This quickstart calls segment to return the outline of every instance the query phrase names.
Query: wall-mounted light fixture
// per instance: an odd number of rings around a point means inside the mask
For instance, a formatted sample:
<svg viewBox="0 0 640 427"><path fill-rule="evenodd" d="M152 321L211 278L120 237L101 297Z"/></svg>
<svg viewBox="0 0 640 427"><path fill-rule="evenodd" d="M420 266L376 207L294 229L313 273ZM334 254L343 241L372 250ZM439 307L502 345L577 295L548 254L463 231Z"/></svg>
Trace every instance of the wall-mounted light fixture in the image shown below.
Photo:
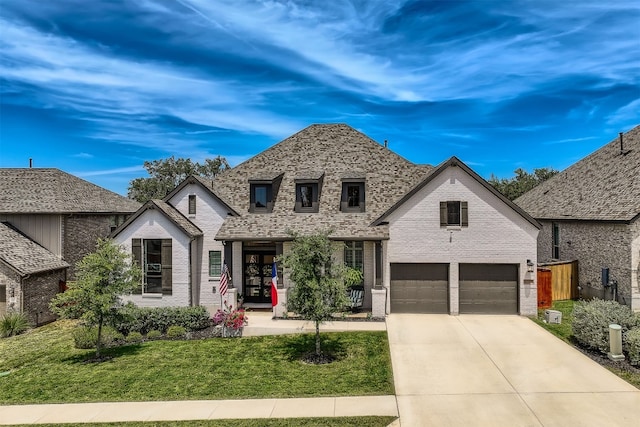
<svg viewBox="0 0 640 427"><path fill-rule="evenodd" d="M529 259L527 259L527 272L532 273L534 272L534 263Z"/></svg>

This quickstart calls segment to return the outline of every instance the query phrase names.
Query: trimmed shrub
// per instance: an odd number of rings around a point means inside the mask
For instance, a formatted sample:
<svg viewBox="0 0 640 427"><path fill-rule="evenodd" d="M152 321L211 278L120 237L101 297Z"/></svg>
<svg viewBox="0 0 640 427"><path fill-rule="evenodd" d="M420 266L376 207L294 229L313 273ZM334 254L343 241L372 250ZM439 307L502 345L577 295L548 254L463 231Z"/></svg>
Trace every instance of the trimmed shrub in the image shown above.
<svg viewBox="0 0 640 427"><path fill-rule="evenodd" d="M0 337L9 337L21 334L29 328L29 321L24 313L11 312L4 314L0 320Z"/></svg>
<svg viewBox="0 0 640 427"><path fill-rule="evenodd" d="M167 329L167 333L166 334L168 338L176 339L179 338L185 338L186 336L186 330L183 326L173 325Z"/></svg>
<svg viewBox="0 0 640 427"><path fill-rule="evenodd" d="M141 333L136 331L134 331L125 337L125 341L128 343L136 343L141 342L143 341L143 337Z"/></svg>
<svg viewBox="0 0 640 427"><path fill-rule="evenodd" d="M152 340L158 339L162 337L162 333L160 331L156 330L152 330L148 332L146 336L147 339Z"/></svg>
<svg viewBox="0 0 640 427"><path fill-rule="evenodd" d="M590 348L596 349L605 354L609 351L609 324L615 324L620 325L624 334L634 326L636 320L634 314L629 308L614 301L607 301L598 299L594 299L589 301L579 301L574 306L572 327L574 336L578 342Z"/></svg>
<svg viewBox="0 0 640 427"><path fill-rule="evenodd" d="M81 349L92 349L96 348L98 332L98 328L94 326L79 326L73 330L72 334L76 348ZM103 347L108 347L116 345L124 341L124 336L112 327L107 326L103 326L101 339Z"/></svg>
<svg viewBox="0 0 640 427"><path fill-rule="evenodd" d="M640 327L634 327L628 331L623 335L624 347L627 354L629 358L629 362L633 365L640 366Z"/></svg>
<svg viewBox="0 0 640 427"><path fill-rule="evenodd" d="M132 332L138 332L145 334L152 330L158 330L165 333L170 326L175 325L184 327L186 331L192 331L204 329L210 326L210 322L209 315L205 307L200 306L196 307L174 307L152 308L141 308L131 304L120 309L117 318L113 325L119 331L124 334L128 334Z"/></svg>

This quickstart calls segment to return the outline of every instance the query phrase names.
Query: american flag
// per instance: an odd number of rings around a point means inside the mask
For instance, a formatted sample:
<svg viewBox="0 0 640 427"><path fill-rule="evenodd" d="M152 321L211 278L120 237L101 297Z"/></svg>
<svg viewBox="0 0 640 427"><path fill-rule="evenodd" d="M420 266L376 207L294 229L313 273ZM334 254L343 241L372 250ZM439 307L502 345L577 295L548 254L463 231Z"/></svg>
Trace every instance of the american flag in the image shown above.
<svg viewBox="0 0 640 427"><path fill-rule="evenodd" d="M228 268L226 264L226 262L223 266L220 279L219 291L222 296L226 295L228 288Z"/></svg>

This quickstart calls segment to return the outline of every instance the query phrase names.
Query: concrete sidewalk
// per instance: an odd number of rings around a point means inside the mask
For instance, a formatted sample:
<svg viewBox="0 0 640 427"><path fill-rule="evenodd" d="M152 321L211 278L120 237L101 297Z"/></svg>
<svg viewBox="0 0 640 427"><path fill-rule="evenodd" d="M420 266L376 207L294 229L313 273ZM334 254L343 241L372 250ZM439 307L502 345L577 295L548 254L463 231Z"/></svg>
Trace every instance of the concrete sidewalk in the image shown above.
<svg viewBox="0 0 640 427"><path fill-rule="evenodd" d="M89 423L135 421L164 421L187 420L323 417L367 416L399 416L395 395L383 396L335 397L276 399L185 401L131 402L114 402L0 406L0 425L59 423ZM243 336L270 335L315 332L315 325L311 322L296 320L273 319L270 312L248 312L249 325L244 328ZM360 330L369 331L386 330L386 322L348 321L333 321L321 325L321 332L352 331Z"/></svg>
<svg viewBox="0 0 640 427"><path fill-rule="evenodd" d="M58 404L0 406L0 425L23 424L119 422L130 421L166 421L189 420L283 418L364 416L372 415L385 416L398 416L395 396L339 397L276 399L218 400L204 401L116 402L98 403Z"/></svg>

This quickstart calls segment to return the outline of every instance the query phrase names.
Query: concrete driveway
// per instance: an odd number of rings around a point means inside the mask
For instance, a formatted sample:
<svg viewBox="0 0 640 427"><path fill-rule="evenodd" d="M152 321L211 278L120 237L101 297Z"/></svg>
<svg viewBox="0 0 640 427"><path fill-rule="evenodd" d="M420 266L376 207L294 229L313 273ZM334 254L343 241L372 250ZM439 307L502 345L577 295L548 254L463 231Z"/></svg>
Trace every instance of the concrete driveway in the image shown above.
<svg viewBox="0 0 640 427"><path fill-rule="evenodd" d="M516 316L465 315L456 316L439 315L392 314L386 319L401 426L509 426L640 426L640 391L541 328L527 318Z"/></svg>

